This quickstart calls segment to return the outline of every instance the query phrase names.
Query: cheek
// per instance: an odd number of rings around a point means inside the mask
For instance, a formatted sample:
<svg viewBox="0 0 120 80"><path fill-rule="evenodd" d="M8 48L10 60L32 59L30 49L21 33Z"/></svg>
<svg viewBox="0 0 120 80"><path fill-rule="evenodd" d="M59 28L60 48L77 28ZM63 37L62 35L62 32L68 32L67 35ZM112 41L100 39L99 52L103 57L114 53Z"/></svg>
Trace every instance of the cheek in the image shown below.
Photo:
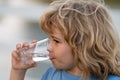
<svg viewBox="0 0 120 80"><path fill-rule="evenodd" d="M71 49L67 48L61 48L63 49L59 49L58 52L58 57L62 58L60 59L64 58L64 60L69 60L73 59L73 57Z"/></svg>
<svg viewBox="0 0 120 80"><path fill-rule="evenodd" d="M74 66L73 57L72 56L68 56L66 55L63 60L64 65L63 63L64 67L64 69L70 69Z"/></svg>
<svg viewBox="0 0 120 80"><path fill-rule="evenodd" d="M57 56L60 62L64 67L65 68L71 68L69 67L73 66L74 62L73 63L73 58L72 51L69 49L65 48L59 52L62 52Z"/></svg>

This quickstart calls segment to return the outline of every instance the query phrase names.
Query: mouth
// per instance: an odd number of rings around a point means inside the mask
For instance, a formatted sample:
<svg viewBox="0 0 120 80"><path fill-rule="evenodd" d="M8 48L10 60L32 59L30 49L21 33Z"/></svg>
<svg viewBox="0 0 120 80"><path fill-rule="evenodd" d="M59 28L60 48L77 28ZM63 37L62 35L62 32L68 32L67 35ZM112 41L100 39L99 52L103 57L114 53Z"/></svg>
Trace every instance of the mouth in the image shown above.
<svg viewBox="0 0 120 80"><path fill-rule="evenodd" d="M52 62L55 58L54 57L50 57L50 59Z"/></svg>

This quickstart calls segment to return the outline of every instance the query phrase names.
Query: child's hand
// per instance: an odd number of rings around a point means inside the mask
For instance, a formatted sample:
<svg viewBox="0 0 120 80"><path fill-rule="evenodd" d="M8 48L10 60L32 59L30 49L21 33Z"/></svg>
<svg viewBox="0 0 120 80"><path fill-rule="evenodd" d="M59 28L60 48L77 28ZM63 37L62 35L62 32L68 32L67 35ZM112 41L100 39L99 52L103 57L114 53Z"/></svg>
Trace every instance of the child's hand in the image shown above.
<svg viewBox="0 0 120 80"><path fill-rule="evenodd" d="M33 61L29 62L28 64L24 64L21 60L20 55L20 48L23 47L24 48L28 48L29 46L27 42L24 42L23 45L19 44L16 45L16 51L15 49L12 53L12 69L17 70L25 70L29 68L37 66L35 65L37 64ZM37 40L33 40L32 43L35 43L36 41Z"/></svg>
<svg viewBox="0 0 120 80"><path fill-rule="evenodd" d="M21 60L20 55L20 49L21 47L26 48L30 47L29 46L27 42L24 42L23 45L19 44L16 45L16 51L15 49L12 53L12 66L10 74L10 80L24 80L24 77L27 69L33 67L37 66L35 65L37 64L33 61L29 62L28 64L24 64ZM36 42L36 40L33 40L32 43Z"/></svg>

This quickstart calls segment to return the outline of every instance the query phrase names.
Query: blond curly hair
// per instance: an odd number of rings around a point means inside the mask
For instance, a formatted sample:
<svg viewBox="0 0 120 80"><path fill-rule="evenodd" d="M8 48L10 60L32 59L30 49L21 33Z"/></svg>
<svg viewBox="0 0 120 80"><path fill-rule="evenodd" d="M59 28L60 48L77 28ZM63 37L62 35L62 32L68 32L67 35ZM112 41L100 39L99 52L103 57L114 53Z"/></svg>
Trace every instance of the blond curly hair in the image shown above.
<svg viewBox="0 0 120 80"><path fill-rule="evenodd" d="M98 0L60 0L52 3L46 13L42 15L40 21L40 25L43 31L44 31L48 34L49 34L53 33L55 28L59 29L62 33L65 39L71 47L73 50L74 61L79 68L80 70L84 71L83 76L81 76L83 80L89 80L92 73L95 77L97 77L101 80L107 80L107 78L108 74L112 74L120 76L120 47L119 36L116 34L115 27L109 14L105 5L103 4Z"/></svg>

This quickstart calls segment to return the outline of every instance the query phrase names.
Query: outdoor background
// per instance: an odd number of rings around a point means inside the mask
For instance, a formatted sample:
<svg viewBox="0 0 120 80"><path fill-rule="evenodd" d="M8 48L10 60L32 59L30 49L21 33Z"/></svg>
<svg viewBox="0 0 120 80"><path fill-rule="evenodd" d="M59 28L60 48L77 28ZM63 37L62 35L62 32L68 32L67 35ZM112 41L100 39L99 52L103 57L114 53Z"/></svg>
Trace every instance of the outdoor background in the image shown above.
<svg viewBox="0 0 120 80"><path fill-rule="evenodd" d="M22 42L26 41L30 42L33 39L39 40L43 39L47 37L48 36L44 34L39 27L39 21L41 14L45 13L44 12L47 8L50 2L54 1L52 0L0 0L0 80L9 80L9 76L11 67L11 51L15 49L15 45L18 43L22 43ZM106 4L109 8L108 8L111 15L116 26L117 26L116 30L120 35L120 0L105 0ZM41 75L43 74L47 67L48 67L51 65L49 61L44 61L46 62L39 62L37 67L32 69L28 70L27 74L25 78L25 80L40 80Z"/></svg>

